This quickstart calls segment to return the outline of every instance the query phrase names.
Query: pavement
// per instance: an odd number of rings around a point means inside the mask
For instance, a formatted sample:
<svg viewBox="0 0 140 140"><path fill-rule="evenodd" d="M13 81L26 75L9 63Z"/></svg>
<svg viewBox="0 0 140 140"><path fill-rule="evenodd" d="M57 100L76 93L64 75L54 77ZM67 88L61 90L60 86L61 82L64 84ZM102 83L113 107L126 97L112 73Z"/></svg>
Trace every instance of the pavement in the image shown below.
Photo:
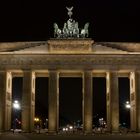
<svg viewBox="0 0 140 140"><path fill-rule="evenodd" d="M107 134L89 135L84 135L83 134L75 135L77 134L71 135L62 134L56 135L41 134L35 133L16 133L8 132L10 133L6 132L8 133L1 133L0 136L0 140L140 140L140 133L130 134L109 134L105 135Z"/></svg>

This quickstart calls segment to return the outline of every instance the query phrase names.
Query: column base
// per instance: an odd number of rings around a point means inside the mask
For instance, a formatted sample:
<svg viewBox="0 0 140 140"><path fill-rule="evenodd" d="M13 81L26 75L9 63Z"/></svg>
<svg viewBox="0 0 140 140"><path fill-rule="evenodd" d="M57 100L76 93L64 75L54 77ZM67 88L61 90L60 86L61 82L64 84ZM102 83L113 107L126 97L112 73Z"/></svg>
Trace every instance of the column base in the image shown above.
<svg viewBox="0 0 140 140"><path fill-rule="evenodd" d="M5 131L4 130L0 130L0 133L4 133Z"/></svg>
<svg viewBox="0 0 140 140"><path fill-rule="evenodd" d="M22 133L30 133L35 132L35 130L22 130Z"/></svg>
<svg viewBox="0 0 140 140"><path fill-rule="evenodd" d="M138 127L136 130L136 133L140 133L140 129Z"/></svg>
<svg viewBox="0 0 140 140"><path fill-rule="evenodd" d="M120 133L118 129L117 131L112 131L112 134L116 134Z"/></svg>
<svg viewBox="0 0 140 140"><path fill-rule="evenodd" d="M92 130L90 131L85 131L83 132L85 136L86 135L91 135L93 133Z"/></svg>
<svg viewBox="0 0 140 140"><path fill-rule="evenodd" d="M48 131L48 134L51 135L57 135L59 133L56 131Z"/></svg>

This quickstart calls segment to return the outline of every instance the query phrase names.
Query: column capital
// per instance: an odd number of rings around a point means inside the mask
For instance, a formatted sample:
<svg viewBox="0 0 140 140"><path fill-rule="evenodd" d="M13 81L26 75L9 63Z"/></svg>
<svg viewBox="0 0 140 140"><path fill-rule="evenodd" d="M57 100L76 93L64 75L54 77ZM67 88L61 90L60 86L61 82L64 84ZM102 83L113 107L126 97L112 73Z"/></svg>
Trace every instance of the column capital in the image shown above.
<svg viewBox="0 0 140 140"><path fill-rule="evenodd" d="M58 71L58 69L53 68L49 68L51 69L48 69L48 71Z"/></svg>
<svg viewBox="0 0 140 140"><path fill-rule="evenodd" d="M31 73L33 71L30 69L24 69L23 71L23 75L25 73Z"/></svg>
<svg viewBox="0 0 140 140"><path fill-rule="evenodd" d="M92 69L85 69L82 71L87 72L92 72L94 70Z"/></svg>
<svg viewBox="0 0 140 140"><path fill-rule="evenodd" d="M48 74L53 73L59 74L60 72L56 69L49 69L48 72Z"/></svg>
<svg viewBox="0 0 140 140"><path fill-rule="evenodd" d="M118 74L120 72L116 70L112 70L114 71L107 71L111 74Z"/></svg>

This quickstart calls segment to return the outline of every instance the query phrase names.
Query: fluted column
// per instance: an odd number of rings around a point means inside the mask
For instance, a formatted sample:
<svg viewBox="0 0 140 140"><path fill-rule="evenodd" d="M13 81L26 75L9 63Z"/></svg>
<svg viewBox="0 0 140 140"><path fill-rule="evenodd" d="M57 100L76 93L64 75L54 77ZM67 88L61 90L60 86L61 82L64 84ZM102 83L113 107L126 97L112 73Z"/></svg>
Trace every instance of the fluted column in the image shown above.
<svg viewBox="0 0 140 140"><path fill-rule="evenodd" d="M93 100L92 95L92 72L90 71L85 71L83 77L83 86L84 90L83 91L83 127L84 133L92 133L92 115L93 117L92 111L92 107L93 105L92 100Z"/></svg>
<svg viewBox="0 0 140 140"><path fill-rule="evenodd" d="M135 82L136 88L136 131L140 133L140 71L139 71L137 72L136 73L136 77L135 75L136 80L136 84Z"/></svg>
<svg viewBox="0 0 140 140"><path fill-rule="evenodd" d="M11 126L11 117L12 101L12 76L11 72L6 72L2 71L4 72L0 72L0 131L6 131L10 130Z"/></svg>
<svg viewBox="0 0 140 140"><path fill-rule="evenodd" d="M24 132L32 132L34 129L34 123L35 107L35 76L33 72L29 71L24 71L23 84L23 88L22 103L22 128Z"/></svg>
<svg viewBox="0 0 140 140"><path fill-rule="evenodd" d="M4 129L4 113L5 107L4 98L6 86L6 76L5 72L0 72L0 131L3 131Z"/></svg>
<svg viewBox="0 0 140 140"><path fill-rule="evenodd" d="M59 117L59 76L58 72L54 70L50 70L49 73L49 98L48 96L49 100L48 121L49 125L48 127L49 133L54 134L56 134L58 131L59 123L58 125Z"/></svg>
<svg viewBox="0 0 140 140"><path fill-rule="evenodd" d="M107 131L110 132L111 132L111 97L110 99L111 95L111 87L110 74L108 71L106 74L106 104L107 118Z"/></svg>
<svg viewBox="0 0 140 140"><path fill-rule="evenodd" d="M131 72L130 75L130 106L131 104L130 113L130 122L131 126L130 124L131 128L131 131L136 131L136 84L135 86L136 82L136 81L135 77L136 79L135 72Z"/></svg>
<svg viewBox="0 0 140 140"><path fill-rule="evenodd" d="M108 101L110 106L109 108L110 110L108 116L109 117L110 117L111 124L111 128L112 132L119 132L119 98L118 83L118 76L116 71L114 72L110 72L110 96L109 100L111 101Z"/></svg>

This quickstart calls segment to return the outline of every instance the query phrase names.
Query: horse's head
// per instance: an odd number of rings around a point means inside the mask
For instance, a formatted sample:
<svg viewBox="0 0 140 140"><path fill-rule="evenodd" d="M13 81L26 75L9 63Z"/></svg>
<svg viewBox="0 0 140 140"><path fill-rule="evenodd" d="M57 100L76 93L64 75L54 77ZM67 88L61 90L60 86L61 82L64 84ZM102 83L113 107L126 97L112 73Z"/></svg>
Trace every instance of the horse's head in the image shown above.
<svg viewBox="0 0 140 140"><path fill-rule="evenodd" d="M57 23L54 23L54 28L57 29L58 29L58 27Z"/></svg>
<svg viewBox="0 0 140 140"><path fill-rule="evenodd" d="M67 28L67 23L64 23L64 28Z"/></svg>
<svg viewBox="0 0 140 140"><path fill-rule="evenodd" d="M78 22L76 22L74 26L76 27L74 28L78 28Z"/></svg>
<svg viewBox="0 0 140 140"><path fill-rule="evenodd" d="M85 24L84 29L88 29L89 25L89 22Z"/></svg>

